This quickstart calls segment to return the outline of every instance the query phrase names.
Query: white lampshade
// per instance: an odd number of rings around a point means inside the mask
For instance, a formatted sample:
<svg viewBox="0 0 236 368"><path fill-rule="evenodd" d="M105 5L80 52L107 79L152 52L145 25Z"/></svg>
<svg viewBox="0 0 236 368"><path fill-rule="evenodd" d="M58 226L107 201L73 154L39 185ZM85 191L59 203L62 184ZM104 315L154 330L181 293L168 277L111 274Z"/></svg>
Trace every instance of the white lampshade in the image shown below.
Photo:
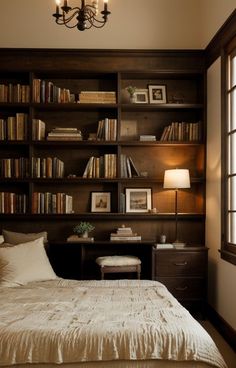
<svg viewBox="0 0 236 368"><path fill-rule="evenodd" d="M190 188L190 179L189 170L187 169L171 169L169 170L165 170L164 177L164 182L163 187L169 189L189 188Z"/></svg>

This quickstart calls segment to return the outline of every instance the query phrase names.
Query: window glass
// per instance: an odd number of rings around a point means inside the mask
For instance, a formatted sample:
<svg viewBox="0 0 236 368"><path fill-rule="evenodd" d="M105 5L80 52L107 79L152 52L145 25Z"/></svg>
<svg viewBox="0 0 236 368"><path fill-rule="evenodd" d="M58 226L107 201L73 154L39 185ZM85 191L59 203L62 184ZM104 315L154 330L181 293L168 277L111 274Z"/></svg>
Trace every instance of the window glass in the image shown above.
<svg viewBox="0 0 236 368"><path fill-rule="evenodd" d="M236 211L236 177L234 176L229 178L228 179L228 194L229 192L228 199L228 206L229 210L234 211Z"/></svg>
<svg viewBox="0 0 236 368"><path fill-rule="evenodd" d="M231 131L236 129L236 88L229 93L228 104L228 130Z"/></svg>
<svg viewBox="0 0 236 368"><path fill-rule="evenodd" d="M230 134L228 138L228 173L229 175L234 174L236 173L236 132Z"/></svg>
<svg viewBox="0 0 236 368"><path fill-rule="evenodd" d="M234 56L231 60L231 79L230 77L231 81L231 87L235 86L236 84L236 56Z"/></svg>
<svg viewBox="0 0 236 368"><path fill-rule="evenodd" d="M236 244L236 213L229 213L228 218L228 242L231 243Z"/></svg>

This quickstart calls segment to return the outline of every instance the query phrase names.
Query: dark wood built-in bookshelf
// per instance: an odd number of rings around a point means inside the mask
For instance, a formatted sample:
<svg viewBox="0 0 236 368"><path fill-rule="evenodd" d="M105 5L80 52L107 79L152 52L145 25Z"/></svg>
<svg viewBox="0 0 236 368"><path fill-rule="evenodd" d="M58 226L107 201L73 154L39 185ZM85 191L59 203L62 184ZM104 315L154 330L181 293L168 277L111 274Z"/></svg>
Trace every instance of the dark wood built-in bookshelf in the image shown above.
<svg viewBox="0 0 236 368"><path fill-rule="evenodd" d="M174 240L175 219L174 214L174 191L163 189L164 170L177 167L190 169L191 189L179 190L179 236L189 244L204 244L205 230L205 88L204 56L202 51L161 51L67 50L38 50L0 49L0 171L1 175L0 192L0 208L1 228L24 232L47 230L49 240L65 240L72 232L73 226L80 221L89 220L95 227L93 235L96 240L107 240L111 232L122 224L129 225L145 239L157 239L161 233L165 233L169 242ZM157 210L144 213L125 213L123 201L126 188L152 188L152 207ZM141 90L147 90L149 85L166 86L167 102L162 104L148 103L130 103L126 88L129 84ZM111 213L91 213L91 192L111 192ZM58 134L64 128L72 128L78 132L76 139ZM63 174L52 174L52 165L56 165L56 158L63 163ZM198 123L198 129L194 136L183 134L183 129L189 128ZM164 129L169 126L175 127L170 139L163 139ZM86 166L91 158L102 158L95 160L89 174L85 176ZM44 209L36 212L36 196ZM57 139L47 138L49 132L56 131ZM27 163L27 168L19 169L20 161ZM145 136L155 136L156 141L145 140ZM101 132L102 124L106 124L106 131ZM67 202L67 197L72 201L72 208ZM41 168L35 169L35 161ZM63 203L57 204L60 196ZM64 199L68 205L65 211ZM11 166L6 171L4 165ZM91 91L100 92L89 95ZM41 125L36 129L39 120ZM18 201L24 203L17 206ZM54 201L53 207L49 201Z"/></svg>

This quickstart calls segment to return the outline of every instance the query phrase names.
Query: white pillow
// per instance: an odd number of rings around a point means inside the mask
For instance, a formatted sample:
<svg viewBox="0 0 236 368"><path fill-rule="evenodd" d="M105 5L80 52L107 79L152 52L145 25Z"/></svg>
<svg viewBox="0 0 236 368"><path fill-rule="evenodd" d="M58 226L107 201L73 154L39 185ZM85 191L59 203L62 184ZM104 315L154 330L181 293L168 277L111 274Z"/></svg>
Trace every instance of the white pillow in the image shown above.
<svg viewBox="0 0 236 368"><path fill-rule="evenodd" d="M1 245L4 241L4 239L3 235L0 235L0 243Z"/></svg>
<svg viewBox="0 0 236 368"><path fill-rule="evenodd" d="M0 248L0 286L5 286L12 287L22 285L34 281L40 281L56 279L57 277L52 268L47 256L44 246L44 237L25 243L20 244L12 247L5 247Z"/></svg>

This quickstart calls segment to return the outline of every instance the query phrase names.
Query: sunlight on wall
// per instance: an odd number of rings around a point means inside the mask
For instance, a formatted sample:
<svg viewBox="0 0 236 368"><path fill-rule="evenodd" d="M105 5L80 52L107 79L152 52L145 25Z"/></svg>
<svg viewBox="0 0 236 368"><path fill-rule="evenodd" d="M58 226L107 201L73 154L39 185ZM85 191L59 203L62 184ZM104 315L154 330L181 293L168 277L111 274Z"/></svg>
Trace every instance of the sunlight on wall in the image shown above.
<svg viewBox="0 0 236 368"><path fill-rule="evenodd" d="M209 247L209 273L208 300L210 305L234 328L236 328L236 317L235 313L236 305L236 286L235 282L236 274L236 267L220 258L219 250L221 245L221 213L220 215L221 207L221 138L220 134L221 130L221 119L220 96L221 91L220 74L221 62L220 58L208 69L207 78L207 94L208 98L207 107L207 167L206 206L206 246Z"/></svg>

